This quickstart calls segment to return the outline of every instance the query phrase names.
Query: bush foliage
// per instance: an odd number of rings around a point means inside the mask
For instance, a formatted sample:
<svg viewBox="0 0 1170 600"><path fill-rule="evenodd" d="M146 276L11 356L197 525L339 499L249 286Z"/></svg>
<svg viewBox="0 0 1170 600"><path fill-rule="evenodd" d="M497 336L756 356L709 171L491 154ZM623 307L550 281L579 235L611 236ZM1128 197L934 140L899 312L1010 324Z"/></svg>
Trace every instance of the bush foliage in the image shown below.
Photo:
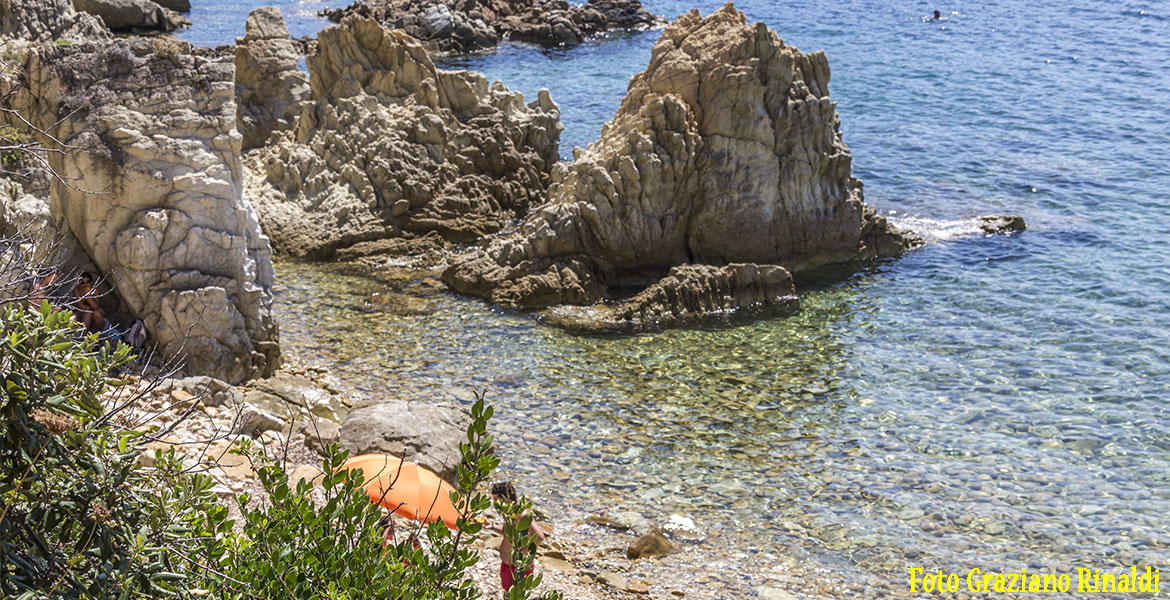
<svg viewBox="0 0 1170 600"><path fill-rule="evenodd" d="M370 502L359 477L340 469L348 455L335 446L328 448L316 482L290 482L286 468L253 443L243 443L240 453L251 459L266 493L262 498L235 497L243 520L236 524L213 492L210 477L186 472L174 451L157 452L153 468L139 462L147 436L118 415L129 402L102 400L107 390L128 383L106 375L132 359L124 344L113 348L81 333L68 310L54 310L46 301L38 311L13 303L1 308L0 363L4 385L0 408L0 595L22 599L182 598L348 600L375 598L472 600L481 596L468 574L479 555L471 546L492 501L477 489L498 465L486 427L493 411L478 393L458 473L459 492L451 498L464 514L453 531L439 522L422 527L427 542L420 549L405 541L382 548L381 509ZM515 505L497 506L514 547L513 563L525 567L533 559L535 547L527 533L530 504L523 500ZM519 580L508 596L513 600L529 598L541 578L537 575Z"/></svg>

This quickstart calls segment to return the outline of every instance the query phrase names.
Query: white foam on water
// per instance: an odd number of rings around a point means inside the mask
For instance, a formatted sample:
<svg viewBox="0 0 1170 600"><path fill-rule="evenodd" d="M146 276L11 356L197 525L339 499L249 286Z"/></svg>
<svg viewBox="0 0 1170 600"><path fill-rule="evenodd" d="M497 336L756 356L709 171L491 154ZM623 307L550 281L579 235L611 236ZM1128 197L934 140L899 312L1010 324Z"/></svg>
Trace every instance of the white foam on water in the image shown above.
<svg viewBox="0 0 1170 600"><path fill-rule="evenodd" d="M900 216L889 216L888 220L898 228L909 230L917 234L928 242L951 240L959 237L984 233L977 218L947 220L922 216L898 215Z"/></svg>

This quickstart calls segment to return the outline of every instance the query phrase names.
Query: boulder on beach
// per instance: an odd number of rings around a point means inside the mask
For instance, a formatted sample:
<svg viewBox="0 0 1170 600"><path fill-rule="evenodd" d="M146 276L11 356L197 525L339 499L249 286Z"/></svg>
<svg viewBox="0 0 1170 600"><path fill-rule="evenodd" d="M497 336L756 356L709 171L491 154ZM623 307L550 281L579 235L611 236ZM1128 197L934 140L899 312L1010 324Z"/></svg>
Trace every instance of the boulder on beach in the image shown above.
<svg viewBox="0 0 1170 600"><path fill-rule="evenodd" d="M321 11L322 15L340 23L346 16L355 15L372 18L388 27L402 29L417 39L429 50L439 52L465 53L494 48L501 40L509 39L551 46L575 46L592 37L608 31L648 29L665 24L664 19L645 10L638 0L588 0L584 5L574 6L562 0L501 0L489 3L476 0L360 0L344 8Z"/></svg>
<svg viewBox="0 0 1170 600"><path fill-rule="evenodd" d="M449 480L454 476L462 458L458 445L466 439L466 429L471 417L466 409L452 404L402 401L385 401L353 410L341 424L340 435L342 448L351 452L351 456L370 453L384 453L416 462Z"/></svg>
<svg viewBox="0 0 1170 600"><path fill-rule="evenodd" d="M488 298L492 303L521 308L540 308L562 304L585 305L616 296L624 289L649 287L678 265L746 263L775 266L794 272L833 262L899 253L921 242L916 236L896 230L863 201L862 183L851 175L851 155L841 136L839 119L828 93L829 65L823 52L802 53L762 24L751 25L730 3L704 19L694 9L668 26L654 47L648 68L631 79L628 92L613 119L602 128L601 137L573 160L554 169L548 200L516 227L450 267L443 278L455 290ZM674 283L666 282L651 294L669 304ZM629 311L650 311L639 303ZM703 304L716 309L722 301Z"/></svg>
<svg viewBox="0 0 1170 600"><path fill-rule="evenodd" d="M246 22L246 36L237 40L235 52L237 116L237 126L243 138L241 147L246 150L263 145L274 131L291 129L304 101L308 99L310 92L307 76L297 67L301 49L290 37L279 9L275 7L263 7L250 12Z"/></svg>
<svg viewBox="0 0 1170 600"><path fill-rule="evenodd" d="M312 93L291 131L275 133L268 145L249 158L248 193L277 252L297 257L328 258L341 248L378 239L422 236L434 230L451 241L468 241L496 232L543 200L550 169L557 162L560 127L559 109L545 90L526 105L522 95L473 72L438 70L423 47L403 31L386 29L371 19L354 16L321 32L314 53L307 58Z"/></svg>
<svg viewBox="0 0 1170 600"><path fill-rule="evenodd" d="M113 285L118 300L131 317L142 319L150 338L158 343L161 356L183 360L187 373L209 375L234 383L271 373L280 363L276 324L271 312L273 270L270 246L248 201L244 198L231 59L194 55L185 43L167 39L128 38L112 40L101 36L68 44L6 43L23 73L0 80L0 93L11 92L10 105L69 149L49 156L49 164L63 179L52 181L48 209Z"/></svg>

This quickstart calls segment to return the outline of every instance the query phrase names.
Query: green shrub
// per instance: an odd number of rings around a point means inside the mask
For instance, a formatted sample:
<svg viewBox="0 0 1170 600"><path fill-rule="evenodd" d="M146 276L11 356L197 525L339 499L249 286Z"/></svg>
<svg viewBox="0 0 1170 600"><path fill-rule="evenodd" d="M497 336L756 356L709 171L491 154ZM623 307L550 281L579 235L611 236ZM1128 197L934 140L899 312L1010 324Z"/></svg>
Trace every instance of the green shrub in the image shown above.
<svg viewBox="0 0 1170 600"><path fill-rule="evenodd" d="M182 576L175 572L172 557L184 548L189 529L182 522L214 499L209 479L184 475L173 453L162 458L154 470L139 469L136 460L142 450L140 433L114 424L116 412L106 411L99 399L108 386L126 383L106 379L107 372L131 360L127 346L120 344L112 351L94 336L79 337L79 327L68 310L55 310L45 301L38 312L10 303L0 312L0 368L3 374L3 392L0 396L0 592L5 597L32 598L131 598L172 595Z"/></svg>
<svg viewBox="0 0 1170 600"><path fill-rule="evenodd" d="M218 591L223 599L317 599L416 598L473 599L481 596L466 570L477 562L478 552L470 545L481 528L480 517L491 504L489 497L475 491L499 464L492 452L492 436L485 431L493 409L485 405L482 394L477 394L458 472L459 491L452 499L463 515L454 531L437 521L424 529L429 549L416 549L405 540L383 550L381 529L376 526L382 510L369 501L360 478L340 470L348 455L335 445L327 448L319 480L326 499L320 507L311 498L313 484L302 479L291 485L285 468L249 443L239 452L251 458L269 498L267 505L255 506L247 496L237 498L244 518L242 532L217 537L205 536L204 556L212 559L199 586ZM512 599L525 599L540 581L537 576L513 588ZM225 531L225 512L207 516L206 531ZM529 547L522 534L513 531L510 537L519 548ZM550 592L543 598L556 599L560 595Z"/></svg>
<svg viewBox="0 0 1170 600"><path fill-rule="evenodd" d="M35 312L13 302L0 308L0 371L3 375L0 418L0 596L24 600L43 599L201 597L228 599L364 600L370 598L470 600L481 596L467 573L479 554L470 544L482 527L480 518L492 502L477 490L498 464L486 426L493 412L480 393L474 405L453 500L463 515L454 531L437 522L425 527L426 549L416 549L404 541L383 550L380 530L375 525L381 514L361 487L361 478L340 470L348 454L334 445L327 449L320 480L325 500L319 506L312 498L313 484L303 480L290 484L285 468L249 442L239 451L252 460L267 497L253 499L243 494L236 499L244 519L237 526L210 490L214 482L202 475L185 473L174 451L156 451L155 467L143 468L137 460L144 447L144 434L118 418L125 399L103 405L103 392L127 382L108 379L106 374L132 359L122 343L111 349L92 335L84 337L69 311L53 309L47 301ZM517 505L497 507L507 524L504 532L515 548L535 550L527 533L530 503L523 499ZM527 599L541 580L538 575L517 581L508 598ZM532 551L510 557L523 570L533 559ZM551 591L542 597L558 599Z"/></svg>

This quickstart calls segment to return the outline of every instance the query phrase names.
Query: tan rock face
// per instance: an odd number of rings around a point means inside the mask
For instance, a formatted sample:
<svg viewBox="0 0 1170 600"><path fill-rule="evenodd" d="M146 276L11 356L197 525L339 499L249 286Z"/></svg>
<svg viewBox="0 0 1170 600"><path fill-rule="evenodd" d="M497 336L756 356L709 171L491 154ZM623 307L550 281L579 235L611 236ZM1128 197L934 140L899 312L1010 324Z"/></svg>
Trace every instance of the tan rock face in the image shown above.
<svg viewBox="0 0 1170 600"><path fill-rule="evenodd" d="M751 25L730 3L704 19L694 10L670 24L654 47L648 69L632 78L628 93L612 121L603 127L600 139L578 155L573 163L555 169L549 199L514 231L446 272L443 278L457 290L487 297L500 304L531 308L563 303L591 303L604 296L610 286L645 286L663 276L673 266L688 263L724 264L740 262L780 265L793 271L828 262L877 254L880 249L870 239L890 232L886 223L875 221L863 203L861 183L851 176L851 157L839 133L839 121L828 95L829 66L823 53L802 54L762 24ZM883 252L907 248L896 233L894 245L882 244Z"/></svg>
<svg viewBox="0 0 1170 600"><path fill-rule="evenodd" d="M542 200L551 167L556 161L560 129L559 110L546 92L525 106L522 96L475 73L439 71L422 46L403 32L387 30L371 19L348 17L343 24L320 32L316 52L307 59L313 96L299 116L295 130L275 136L269 146L250 159L248 188L277 251L294 256L327 257L339 249L364 241L437 231L452 240L469 240L498 231Z"/></svg>
<svg viewBox="0 0 1170 600"><path fill-rule="evenodd" d="M299 48L290 38L279 9L275 7L263 7L251 12L246 23L246 36L238 40L235 52L237 116L238 129L243 137L243 150L263 145L273 131L291 129L304 101L309 98L308 78L298 68Z"/></svg>
<svg viewBox="0 0 1170 600"><path fill-rule="evenodd" d="M273 274L268 239L262 235L254 212L243 196L239 135L236 129L232 63L191 55L177 41L132 39L45 47L29 52L24 65L29 83L15 103L29 118L64 142L71 150L51 156L52 167L66 179L52 184L50 208L54 217L62 219L100 270L114 282L114 292L132 315L143 320L152 339L160 343L164 355L185 356L187 372L214 375L232 383L270 373L279 363L276 325L270 311Z"/></svg>

